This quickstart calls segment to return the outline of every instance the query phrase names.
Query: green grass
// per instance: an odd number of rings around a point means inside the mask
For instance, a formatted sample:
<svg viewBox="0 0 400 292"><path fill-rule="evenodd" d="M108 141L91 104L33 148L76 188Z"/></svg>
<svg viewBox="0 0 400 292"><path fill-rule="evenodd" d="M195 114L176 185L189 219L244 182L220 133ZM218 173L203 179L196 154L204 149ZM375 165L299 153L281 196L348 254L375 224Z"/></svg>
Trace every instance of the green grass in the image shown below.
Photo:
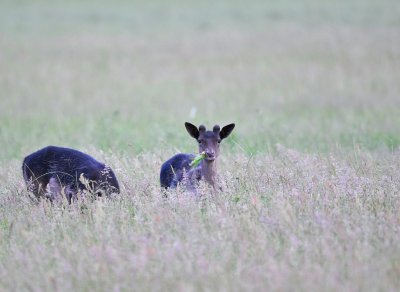
<svg viewBox="0 0 400 292"><path fill-rule="evenodd" d="M398 290L400 270L398 216L399 212L400 82L400 2L392 0L378 1L176 1L22 1L0 2L0 191L0 290L311 290ZM117 198L61 207L30 201L19 167L24 156L48 144L80 149L111 165L119 178L123 192ZM158 187L158 174L161 163L177 151L196 152L196 142L185 132L184 121L207 125L237 123L233 135L223 142L219 168L224 191L214 194L202 186L202 200L194 199L183 190L172 192L169 199L163 200Z"/></svg>
<svg viewBox="0 0 400 292"><path fill-rule="evenodd" d="M113 5L87 2L49 3L24 1L19 4L3 4L1 22L1 89L1 139L7 145L0 155L0 161L20 157L34 149L49 143L84 147L89 144L103 149L126 150L128 144L134 145L133 153L153 151L160 146L184 145L187 152L191 144L182 128L183 121L192 120L197 123L236 122L238 126L235 135L248 153L269 151L276 142L306 151L330 151L338 145L351 148L356 143L370 150L385 147L392 149L399 145L399 85L397 25L385 22L396 17L398 6L395 1L378 7L383 13L372 13L376 8L374 3L355 3L317 4L312 2L271 4L255 1L245 7L240 3L211 5L191 3L131 4L125 2ZM354 23L341 19L354 5ZM284 18L264 17L263 13L278 11ZM197 108L196 118L190 118L189 113L193 107ZM211 23L203 28L195 26L202 21ZM235 18L237 13L247 15L241 20ZM323 18L321 10L333 15Z"/></svg>

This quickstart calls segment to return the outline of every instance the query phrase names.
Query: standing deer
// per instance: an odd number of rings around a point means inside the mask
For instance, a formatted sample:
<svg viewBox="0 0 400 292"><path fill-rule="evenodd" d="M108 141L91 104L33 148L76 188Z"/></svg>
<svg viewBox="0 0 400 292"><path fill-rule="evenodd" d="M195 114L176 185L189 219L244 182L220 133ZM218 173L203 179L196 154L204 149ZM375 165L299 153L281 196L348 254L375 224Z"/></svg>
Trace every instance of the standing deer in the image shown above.
<svg viewBox="0 0 400 292"><path fill-rule="evenodd" d="M215 188L216 186L216 177L217 173L216 166L216 159L218 158L220 150L219 149L221 141L229 136L233 130L235 126L233 123L225 126L221 129L218 125L214 126L212 131L206 131L205 125L200 125L199 128L190 123L186 122L185 125L187 131L193 138L197 140L199 148L199 153L204 153L205 157L197 167L191 167L190 165L196 155L181 153L177 154L162 164L160 175L160 179L161 187L166 188L174 188L186 178L189 187L193 187L194 183L203 179L205 181Z"/></svg>
<svg viewBox="0 0 400 292"><path fill-rule="evenodd" d="M67 148L52 146L48 146L31 154L24 158L22 168L23 176L29 191L33 192L37 197L47 197L52 201L61 199L64 192L69 203L71 203L72 198L76 198L79 191L87 190L89 188L90 192L99 195L108 195L112 193L119 193L119 185L116 177L111 168L96 160L92 157L86 154L76 150Z"/></svg>

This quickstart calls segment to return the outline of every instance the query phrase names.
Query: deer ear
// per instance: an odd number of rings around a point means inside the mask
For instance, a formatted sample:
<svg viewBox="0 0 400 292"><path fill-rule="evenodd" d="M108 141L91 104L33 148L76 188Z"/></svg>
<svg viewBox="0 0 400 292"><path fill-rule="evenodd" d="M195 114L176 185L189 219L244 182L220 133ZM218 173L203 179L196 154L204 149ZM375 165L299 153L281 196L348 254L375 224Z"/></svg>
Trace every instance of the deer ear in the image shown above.
<svg viewBox="0 0 400 292"><path fill-rule="evenodd" d="M191 136L197 140L199 137L199 131L196 126L188 122L185 122L185 126L187 131L190 135Z"/></svg>
<svg viewBox="0 0 400 292"><path fill-rule="evenodd" d="M235 126L235 124L233 123L228 125L227 125L222 128L220 132L220 138L221 140L224 139L230 135L233 130Z"/></svg>

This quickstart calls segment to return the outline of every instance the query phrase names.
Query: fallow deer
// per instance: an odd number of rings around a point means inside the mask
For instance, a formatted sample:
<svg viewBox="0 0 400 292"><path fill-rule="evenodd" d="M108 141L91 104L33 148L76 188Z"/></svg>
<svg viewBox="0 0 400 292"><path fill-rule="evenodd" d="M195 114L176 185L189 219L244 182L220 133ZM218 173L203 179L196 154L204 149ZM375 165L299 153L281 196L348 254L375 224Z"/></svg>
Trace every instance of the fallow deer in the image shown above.
<svg viewBox="0 0 400 292"><path fill-rule="evenodd" d="M53 146L48 146L25 157L22 167L23 176L29 191L33 192L36 197L47 197L52 201L62 199L61 194L64 193L69 203L76 197L79 191L83 191L89 187L91 192L100 195L108 195L112 193L119 193L119 185L116 177L111 168L100 162L99 162L89 155L73 149Z"/></svg>
<svg viewBox="0 0 400 292"><path fill-rule="evenodd" d="M186 122L185 125L186 129L190 136L197 140L199 153L204 153L205 157L197 167L190 167L191 163L195 157L195 155L182 153L177 154L162 164L160 175L160 183L162 188L174 188L185 179L187 182L187 186L191 188L198 181L203 180L210 184L214 189L216 186L216 179L217 175L216 162L220 152L220 145L221 141L229 136L233 130L235 126L233 123L225 126L221 129L218 125L214 126L212 131L207 131L205 125L200 125L199 128L190 123Z"/></svg>

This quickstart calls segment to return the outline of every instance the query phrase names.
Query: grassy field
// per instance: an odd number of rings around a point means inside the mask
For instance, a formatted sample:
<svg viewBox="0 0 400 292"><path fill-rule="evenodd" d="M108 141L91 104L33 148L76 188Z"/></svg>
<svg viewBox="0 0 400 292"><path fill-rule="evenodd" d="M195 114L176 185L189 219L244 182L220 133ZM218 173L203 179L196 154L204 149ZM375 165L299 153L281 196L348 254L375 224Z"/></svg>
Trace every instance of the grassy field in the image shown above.
<svg viewBox="0 0 400 292"><path fill-rule="evenodd" d="M5 291L241 291L398 291L400 286L400 2L395 0L279 1L177 1L24 1L2 0L0 4L0 161L0 290ZM72 147L86 152L110 165L118 176L123 192L114 198L78 202L70 206L53 206L46 201L34 202L25 189L21 171L21 162L24 156L48 144ZM204 185L200 187L201 199L194 198L181 189L171 192L168 199L161 198L158 176L161 163L176 152L195 152L197 143L185 132L184 121L210 126L233 122L237 125L232 136L223 142L219 167L223 191L213 192Z"/></svg>

